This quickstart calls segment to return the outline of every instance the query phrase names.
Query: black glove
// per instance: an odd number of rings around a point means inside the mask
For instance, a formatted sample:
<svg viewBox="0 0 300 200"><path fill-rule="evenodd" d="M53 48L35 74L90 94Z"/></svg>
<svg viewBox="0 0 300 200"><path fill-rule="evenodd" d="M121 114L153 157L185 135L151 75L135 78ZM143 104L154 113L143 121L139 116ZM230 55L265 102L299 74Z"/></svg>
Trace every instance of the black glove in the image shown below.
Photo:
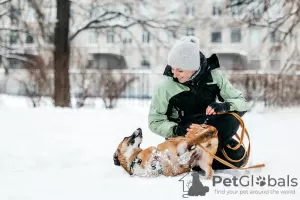
<svg viewBox="0 0 300 200"><path fill-rule="evenodd" d="M173 135L174 137L181 136L185 136L187 132L187 127L189 126L177 125L173 127Z"/></svg>
<svg viewBox="0 0 300 200"><path fill-rule="evenodd" d="M219 112L228 112L230 110L230 106L231 104L227 102L221 103L214 102L209 105L213 110L214 108L214 111L218 113Z"/></svg>

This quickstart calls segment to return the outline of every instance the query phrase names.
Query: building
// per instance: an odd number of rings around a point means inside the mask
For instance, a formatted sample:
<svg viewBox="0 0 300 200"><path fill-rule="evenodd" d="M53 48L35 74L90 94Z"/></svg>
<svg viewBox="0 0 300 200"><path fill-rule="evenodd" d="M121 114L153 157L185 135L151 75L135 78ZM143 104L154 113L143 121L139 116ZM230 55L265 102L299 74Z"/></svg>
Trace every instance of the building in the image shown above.
<svg viewBox="0 0 300 200"><path fill-rule="evenodd" d="M237 0L180 0L175 2L170 0L128 0L110 1L79 0L72 4L72 16L70 26L71 51L70 69L86 68L91 69L104 68L127 69L147 69L161 73L167 62L167 56L168 52L178 38L185 35L196 35L200 40L200 47L205 56L209 56L213 53L218 54L223 70L260 70L270 72L279 72L285 65L299 67L299 56L295 55L292 59L288 59L294 54L295 47L300 46L300 41L295 39L284 45L281 41L283 36L279 32L262 26L251 26L240 19L250 19L260 23L267 14L269 20L273 21L283 16L290 9L283 7L283 0L255 0L248 6L236 5ZM6 32L5 45L14 49L5 48L0 54L0 64L5 73L11 69L20 69L24 68L21 62L15 59L3 59L9 55L17 53L24 53L43 57L46 63L51 63L54 37L53 30L55 22L56 6L54 0L44 1L40 8L44 15L42 30L37 16L32 8L25 1L13 1L14 5L22 6L23 13L15 12L10 5L6 8L12 12L7 18L2 18L0 26L18 29L22 28L17 22L20 17L26 21L27 29L29 26L30 33L26 32L22 33L11 30ZM82 30L92 21L100 18L102 22L94 23L90 29ZM145 22L144 27L140 24L130 25L136 23L137 20ZM267 5L271 5L266 14L265 10ZM106 10L113 13L104 15ZM299 36L299 31L292 34ZM289 28L289 21L285 25ZM244 12L249 9L252 12ZM103 28L97 30L99 26ZM130 27L125 29L120 27Z"/></svg>

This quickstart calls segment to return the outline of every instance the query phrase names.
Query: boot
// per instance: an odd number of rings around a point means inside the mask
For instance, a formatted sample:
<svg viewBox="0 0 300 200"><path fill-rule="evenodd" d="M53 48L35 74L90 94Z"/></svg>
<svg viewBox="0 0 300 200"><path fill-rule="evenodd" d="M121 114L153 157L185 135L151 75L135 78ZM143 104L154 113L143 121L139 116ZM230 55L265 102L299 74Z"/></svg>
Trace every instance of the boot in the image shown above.
<svg viewBox="0 0 300 200"><path fill-rule="evenodd" d="M238 160L242 158L245 152L245 150L243 146L240 146L237 150L233 150L227 147L227 145L225 145L224 147L225 153L226 151L227 156L233 160ZM226 159L221 150L218 150L216 154L216 156L217 156L222 159L237 167L241 167L247 160L248 156L247 154L244 159L243 159L239 162L230 162L230 161ZM227 166L214 159L212 166L212 167L214 170L225 169L229 169L231 168ZM233 147L237 146L238 142L238 141L232 138L231 138L228 144L232 147Z"/></svg>

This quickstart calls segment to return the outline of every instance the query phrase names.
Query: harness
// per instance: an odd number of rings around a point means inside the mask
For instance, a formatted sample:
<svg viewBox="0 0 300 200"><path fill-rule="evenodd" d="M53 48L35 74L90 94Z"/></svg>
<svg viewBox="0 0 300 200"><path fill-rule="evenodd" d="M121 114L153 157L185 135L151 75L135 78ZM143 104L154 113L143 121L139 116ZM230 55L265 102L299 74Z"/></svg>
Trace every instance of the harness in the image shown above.
<svg viewBox="0 0 300 200"><path fill-rule="evenodd" d="M135 164L141 165L142 160L136 157L132 162L130 165L130 171L133 175L133 168Z"/></svg>
<svg viewBox="0 0 300 200"><path fill-rule="evenodd" d="M162 166L160 161L159 156L155 155L153 158L153 159L150 165L151 166L151 170L157 170L158 174L163 174ZM134 173L133 169L135 165L136 164L141 165L142 161L143 160L137 157L132 161L132 163L130 165L130 174L133 175ZM156 149L155 152L156 154ZM157 165L158 162L158 167Z"/></svg>

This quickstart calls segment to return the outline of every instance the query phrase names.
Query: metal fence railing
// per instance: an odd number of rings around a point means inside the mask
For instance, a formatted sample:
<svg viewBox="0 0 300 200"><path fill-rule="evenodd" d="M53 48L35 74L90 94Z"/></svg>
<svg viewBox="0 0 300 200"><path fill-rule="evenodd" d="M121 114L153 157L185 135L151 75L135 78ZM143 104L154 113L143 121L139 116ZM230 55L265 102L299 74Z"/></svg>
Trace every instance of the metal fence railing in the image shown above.
<svg viewBox="0 0 300 200"><path fill-rule="evenodd" d="M300 74L295 73L285 74L267 73L259 71L225 71L224 69L223 74L231 81L234 86L243 91L246 98L253 101L263 101L267 105L287 106L300 104ZM121 84L123 80L135 79L132 83L127 85L126 89L122 93L120 97L125 98L150 99L154 88L162 76L162 71L146 70L115 70L111 71L87 70L83 71L70 70L71 95L75 96L80 94L87 88L89 92L89 96L94 97L101 97L101 88L103 88L103 80L109 76L116 80L114 84ZM26 95L24 87L20 80L25 80L30 82L29 77L26 71L15 70L7 74L0 70L0 85L1 93L4 93L16 95ZM53 92L53 73L49 72L50 82L49 88L50 93ZM108 89L113 89L113 84L107 84ZM32 88L37 83L31 82Z"/></svg>

